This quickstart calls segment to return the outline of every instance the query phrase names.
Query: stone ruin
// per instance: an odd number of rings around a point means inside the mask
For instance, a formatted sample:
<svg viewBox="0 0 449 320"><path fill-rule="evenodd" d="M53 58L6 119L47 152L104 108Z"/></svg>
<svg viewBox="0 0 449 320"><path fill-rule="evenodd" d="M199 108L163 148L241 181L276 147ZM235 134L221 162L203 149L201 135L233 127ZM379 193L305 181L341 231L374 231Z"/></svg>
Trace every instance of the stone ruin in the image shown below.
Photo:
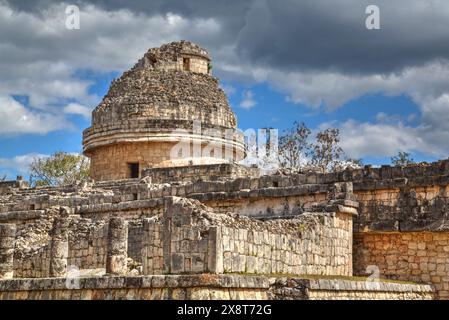
<svg viewBox="0 0 449 320"><path fill-rule="evenodd" d="M30 188L23 180L0 182L0 299L449 299L449 161L401 167L361 168L326 174L313 173L260 175L257 169L239 165L219 153L212 153L205 159L197 154L186 158L170 159L170 150L185 138L197 139L195 131L191 131L193 120L200 120L202 127L229 130L232 134L219 137L224 149L230 149L235 161L244 154L243 142L235 129L236 121L225 95L212 75L207 51L189 42L181 41L150 49L140 61L111 85L109 92L93 113L92 126L84 132L84 153L91 158L93 181L68 186ZM206 135L200 146L204 150L218 136Z"/></svg>
<svg viewBox="0 0 449 320"><path fill-rule="evenodd" d="M149 50L137 64L118 79L113 81L107 94L92 114L92 126L84 131L83 136L84 153L91 158L91 177L96 180L113 180L139 177L142 170L155 167L161 168L191 165L218 164L231 160L237 161L243 158L244 152L243 136L236 130L236 118L230 107L225 93L219 86L218 79L212 76L209 68L211 60L207 51L190 42L180 41ZM174 148L176 144L182 146L182 141L187 141L188 146L178 154ZM194 121L199 122L201 132L194 126ZM199 149L186 153L186 149L190 151L190 147Z"/></svg>

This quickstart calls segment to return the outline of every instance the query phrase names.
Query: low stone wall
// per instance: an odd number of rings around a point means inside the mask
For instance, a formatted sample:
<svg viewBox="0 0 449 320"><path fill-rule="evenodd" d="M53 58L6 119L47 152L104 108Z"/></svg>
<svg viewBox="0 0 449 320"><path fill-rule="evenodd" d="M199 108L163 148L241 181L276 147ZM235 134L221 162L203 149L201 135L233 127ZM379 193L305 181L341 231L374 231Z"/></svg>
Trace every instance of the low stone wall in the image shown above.
<svg viewBox="0 0 449 320"><path fill-rule="evenodd" d="M150 214L151 218L136 218L136 214L120 213L120 217L128 222L126 241L126 256L119 259L132 258L130 262L136 269L142 262L144 274L169 274L210 272L217 273L247 273L352 275L352 217L356 212L356 203L344 199L350 194L348 189L338 195L329 193L329 200L308 208L317 211L298 213L294 219L266 221L262 221L236 215L215 213L214 209L207 208L195 199L177 198L176 205L172 203L175 198L167 197L172 202L162 210L163 214ZM52 208L39 218L18 224L13 266L14 277L51 277L52 258L57 258L68 267L80 269L104 269L107 264L107 256L109 236L108 231L108 222L114 212L97 217L93 216L72 214L71 207L60 207L59 210ZM63 238L55 240L56 221L66 221ZM131 203L137 203L143 207L138 213L143 214L144 205L150 202L137 200Z"/></svg>
<svg viewBox="0 0 449 320"><path fill-rule="evenodd" d="M434 296L434 291L431 285L406 284L387 282L358 281L334 279L311 279L289 278L280 278L275 280L271 290L271 299L294 300L432 300Z"/></svg>
<svg viewBox="0 0 449 320"><path fill-rule="evenodd" d="M23 278L32 278L49 277L51 274L50 269L52 242L52 232L54 221L53 216L48 216L44 218L31 223L18 225L16 244L14 255L14 277ZM106 263L107 239L107 223L103 220L93 221L90 219L75 217L66 217L68 222L67 231L67 266L71 266L80 269L91 269L104 268Z"/></svg>
<svg viewBox="0 0 449 320"><path fill-rule="evenodd" d="M14 223L17 228L17 239L20 243L22 228L35 223L38 227L34 230L41 231L40 223L46 220L51 211L67 205L78 217L95 220L108 220L110 216L119 215L127 220L149 218L164 214L164 197L177 196L196 199L220 213L230 212L264 220L283 218L293 218L313 209L316 203L325 201L335 181L354 181L352 199L360 203L359 214L353 222L356 235L354 265L357 274L364 274L367 265L378 265L382 276L398 279L434 283L440 298L447 298L448 271L445 267L449 254L445 250L449 204L449 161L445 160L428 165L418 165L404 168L400 167L365 168L357 170L350 170L333 174L304 174L263 176L259 178L240 178L228 181L198 181L194 183L155 184L136 179L51 188L23 189L13 184L0 190L0 223ZM88 240L73 251L69 245L70 264L77 264L76 260L88 254L91 244ZM130 229L128 254L134 258L138 255L139 230ZM36 258L35 262L27 262L26 270L40 270L41 266L48 266L46 259ZM418 257L404 250L410 243L411 253L416 245L424 256ZM155 242L155 258L162 259L161 245ZM46 258L45 247L50 239L44 239L40 245ZM103 252L98 260L98 264L104 265L104 253ZM17 265L21 259L14 259L15 269L25 268ZM154 272L162 273L164 268L160 267ZM385 238L378 239L378 233L383 234ZM379 242L386 242L380 249ZM40 252L33 247L31 252ZM427 249L421 249L424 242ZM420 233L426 234L422 240Z"/></svg>
<svg viewBox="0 0 449 320"><path fill-rule="evenodd" d="M2 192L6 192L13 189L22 189L27 188L29 187L29 183L27 181L21 180L8 180L4 181L0 181L0 193Z"/></svg>
<svg viewBox="0 0 449 320"><path fill-rule="evenodd" d="M147 169L142 172L142 177L150 177L152 183L188 182L192 182L200 180L209 181L213 181L229 179L235 179L241 177L249 177L254 178L259 175L259 169L230 163L225 163L221 164L197 165L168 168L155 168Z"/></svg>
<svg viewBox="0 0 449 320"><path fill-rule="evenodd" d="M285 224L285 230L279 223L279 229L270 231L268 226L257 231L250 228L218 227L216 237L219 241L217 245L217 254L222 253L223 257L222 263L224 272L275 274L291 274L352 275L352 216L344 213L305 213L297 219Z"/></svg>
<svg viewBox="0 0 449 320"><path fill-rule="evenodd" d="M128 257L132 258L135 261L142 262L142 254L143 232L143 227L141 219L136 219L133 221L131 221L128 227L128 246L127 250L128 254Z"/></svg>
<svg viewBox="0 0 449 320"><path fill-rule="evenodd" d="M328 206L328 212L304 213L295 219L287 220L260 221L235 215L215 213L197 201L184 198L168 197L165 212L162 217L147 219L144 224L143 263L143 274L163 272L172 274L212 272L212 273L285 274L352 275L352 215L356 213L355 209L341 205L336 207Z"/></svg>
<svg viewBox="0 0 449 320"><path fill-rule="evenodd" d="M170 299L185 300L215 300L219 299L230 300L243 300L247 299L256 300L268 299L269 279L264 277L257 277L222 275L192 275L180 276L174 275L164 276L125 277L92 277L76 279L55 278L39 279L22 279L0 280L0 300L97 300L166 300Z"/></svg>
<svg viewBox="0 0 449 320"><path fill-rule="evenodd" d="M128 219L144 216L149 217L163 212L163 198L167 196L177 196L197 199L220 212L231 212L243 215L265 218L280 217L290 217L307 211L317 203L324 201L333 184L317 184L316 175L295 175L291 177L275 176L266 176L258 178L239 178L227 181L199 181L192 183L162 184L152 184L145 180L134 179L68 186L56 188L40 188L21 190L11 190L0 195L0 223L22 223L40 218L53 208L63 206L70 207L73 213L88 218L102 218L114 214L119 214ZM352 188L348 193L352 193Z"/></svg>
<svg viewBox="0 0 449 320"><path fill-rule="evenodd" d="M14 269L13 264L14 250L16 231L16 226L13 224L0 224L0 278L12 278Z"/></svg>
<svg viewBox="0 0 449 320"><path fill-rule="evenodd" d="M354 235L354 273L358 275L365 275L368 266L374 266L379 268L380 277L401 280L425 283L432 283L435 288L438 299L449 299L449 232L397 232L395 233L359 233Z"/></svg>
<svg viewBox="0 0 449 320"><path fill-rule="evenodd" d="M368 300L381 299L401 300L414 299L432 299L433 292L431 287L427 285L399 284L395 283L369 283L360 281L338 280L279 279L278 280L262 276L218 275L202 274L204 275L170 275L131 277L90 277L75 279L57 278L0 280L0 300L69 300L164 300L171 299L194 300L252 300L287 299L309 300L324 299L330 300L337 299L364 299Z"/></svg>
<svg viewBox="0 0 449 320"><path fill-rule="evenodd" d="M128 164L131 163L138 163L140 169L146 168L151 165L170 159L170 152L176 143L162 142L142 142L138 143L125 143L106 146L97 149L92 153L91 158L90 176L96 180L103 180L124 179L132 177Z"/></svg>
<svg viewBox="0 0 449 320"><path fill-rule="evenodd" d="M268 196L264 197L236 197L236 199L210 200L212 201L205 200L201 201L218 212L224 213L229 212L246 216L265 219L278 218L290 218L311 210L316 204L326 200L327 195L325 192L315 193L300 195L294 195L283 197L272 197ZM272 189L274 194L275 190L276 189Z"/></svg>

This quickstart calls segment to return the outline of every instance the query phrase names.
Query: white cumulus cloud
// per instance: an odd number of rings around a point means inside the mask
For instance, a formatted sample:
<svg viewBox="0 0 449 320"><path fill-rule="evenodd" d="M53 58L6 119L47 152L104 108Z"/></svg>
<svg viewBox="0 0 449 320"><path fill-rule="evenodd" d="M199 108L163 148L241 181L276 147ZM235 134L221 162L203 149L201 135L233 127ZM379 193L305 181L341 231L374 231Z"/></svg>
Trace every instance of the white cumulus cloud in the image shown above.
<svg viewBox="0 0 449 320"><path fill-rule="evenodd" d="M7 179L15 179L15 177L11 176L11 171L17 172L22 175L27 175L28 173L30 164L32 163L34 159L48 157L47 155L36 153L27 153L29 154L20 155L9 158L0 158L0 177L1 179L5 173L7 175Z"/></svg>
<svg viewBox="0 0 449 320"><path fill-rule="evenodd" d="M71 103L66 106L63 109L65 113L70 114L80 115L86 119L90 119L92 110L88 107L77 103Z"/></svg>
<svg viewBox="0 0 449 320"><path fill-rule="evenodd" d="M64 118L60 116L48 113L32 111L27 108L10 96L0 95L0 134L14 134L27 133L44 134L55 130L64 129L70 126Z"/></svg>
<svg viewBox="0 0 449 320"><path fill-rule="evenodd" d="M248 110L254 107L257 103L254 98L254 93L250 90L246 90L248 91L244 91L242 95L243 97L243 98L239 105L240 107Z"/></svg>

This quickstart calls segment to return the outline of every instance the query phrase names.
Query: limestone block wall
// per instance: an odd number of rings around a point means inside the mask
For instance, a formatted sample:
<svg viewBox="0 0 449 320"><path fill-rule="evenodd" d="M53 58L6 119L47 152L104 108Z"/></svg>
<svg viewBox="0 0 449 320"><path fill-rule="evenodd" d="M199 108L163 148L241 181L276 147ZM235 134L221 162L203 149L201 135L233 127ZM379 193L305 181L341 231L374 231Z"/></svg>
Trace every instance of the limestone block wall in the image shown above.
<svg viewBox="0 0 449 320"><path fill-rule="evenodd" d="M189 71L192 72L207 74L210 74L208 66L209 65L209 61L203 58L201 58L191 55L183 55L183 57L179 59L183 64L183 59L185 58L189 59Z"/></svg>
<svg viewBox="0 0 449 320"><path fill-rule="evenodd" d="M223 254L223 271L233 273L243 273L317 275L352 275L352 231L352 217L346 214L321 213L319 214L304 214L302 222L297 225L299 230L295 233L271 232L267 230L255 231L242 228L221 227L216 231L220 232L216 237L222 241L218 245L217 251Z"/></svg>
<svg viewBox="0 0 449 320"><path fill-rule="evenodd" d="M163 218L146 220L144 224L144 237L145 241L142 245L144 274L153 274L157 272L181 274L209 272L216 273L304 274L337 275L352 275L352 214L348 212L329 212L305 213L292 220L279 220L263 222L244 217L213 213L200 203L184 198L168 197Z"/></svg>
<svg viewBox="0 0 449 320"><path fill-rule="evenodd" d="M92 179L100 181L126 179L130 178L131 173L128 163L139 163L139 176L142 170L150 168L154 166L163 167L170 167L174 165L168 160L182 158L182 155L177 154L173 155L172 149L178 144L175 142L133 142L127 143L114 144L100 147L92 151L90 155L91 166L90 167L90 175ZM241 156L239 152L235 151L229 154L236 159ZM217 159L216 162L223 161L226 151L222 151L222 157ZM214 157L212 156L209 161L214 164ZM203 172L203 178L206 179L206 172ZM202 146L202 150L206 150L206 146ZM156 180L157 184L163 181ZM189 178L188 174L185 179ZM193 153L189 154L193 157ZM169 182L169 180L163 182Z"/></svg>
<svg viewBox="0 0 449 320"><path fill-rule="evenodd" d="M15 241L16 231L16 226L13 224L0 224L0 279L5 278L13 278L13 262Z"/></svg>
<svg viewBox="0 0 449 320"><path fill-rule="evenodd" d="M97 224L91 224L87 220L83 227L83 225L79 223L73 224L71 231L72 237L69 238L68 263L69 266L74 266L80 269L93 269L104 268L106 259L107 247L107 237L108 227L106 221L98 221Z"/></svg>
<svg viewBox="0 0 449 320"><path fill-rule="evenodd" d="M328 174L316 174L315 178L309 177L310 180L315 179L316 183L352 182L355 197L359 204L359 215L354 221L355 231L399 231L442 230L449 226L445 224L449 213L449 160L444 160L428 164L418 164L405 167L399 167L383 166L379 168L366 167L361 169L351 170Z"/></svg>
<svg viewBox="0 0 449 320"><path fill-rule="evenodd" d="M448 221L449 213L449 161L445 160L429 164L416 165L408 167L392 167L386 166L376 169L369 168L359 171L358 177L354 184L354 194L359 204L359 214L354 223L354 275L366 275L366 269L368 265L378 266L381 277L411 281L415 281L434 284L436 291L436 296L441 299L449 299L448 289L449 259L448 235L449 227ZM352 179L356 178L353 171Z"/></svg>
<svg viewBox="0 0 449 320"><path fill-rule="evenodd" d="M14 260L14 278L35 278L50 277L50 258L51 260L50 250L51 248L49 243L36 251L29 255L21 256L16 256Z"/></svg>
<svg viewBox="0 0 449 320"><path fill-rule="evenodd" d="M178 57L175 61L159 61L154 64L155 69L159 70L170 71L168 70L188 71L197 73L210 74L208 66L209 64L209 60L205 58L194 55L184 54ZM189 69L185 70L184 59L189 59L188 65Z"/></svg>
<svg viewBox="0 0 449 320"><path fill-rule="evenodd" d="M5 192L7 192L8 190L19 189L29 188L29 184L27 181L21 180L12 180L10 181L0 181L0 193Z"/></svg>
<svg viewBox="0 0 449 320"><path fill-rule="evenodd" d="M93 179L101 181L106 180L114 180L130 178L130 171L128 163L138 163L141 170L152 166L153 165L170 159L170 151L176 143L154 143L149 142L145 143L128 143L105 146L97 149L91 154L91 163L90 174Z"/></svg>
<svg viewBox="0 0 449 320"><path fill-rule="evenodd" d="M48 255L45 250L51 250L51 233L53 217L58 216L64 211L71 212L67 253L67 264L82 269L104 268L107 244L107 228L106 223L111 216L119 216L133 223L129 223L127 255L135 261L145 263L152 255L141 261L144 233L139 224L139 220L163 215L165 211L163 196L180 195L196 198L205 203L216 203L219 212L225 212L227 206L236 214L249 215L266 220L277 218L298 218L307 216L307 211L324 217L338 211L338 206L355 205L350 199L352 194L351 188L343 191L338 197L330 191L329 185L315 185L289 186L279 177L264 177L262 178L241 178L231 181L199 182L173 185L157 185L138 180L115 181L64 187L17 190L3 194L0 209L0 221L17 224L18 228L15 265L16 273L20 278L29 275L37 277L48 275ZM192 231L178 231L178 237L171 245L170 250L177 253L178 248L195 248L187 258L188 270L204 267L216 269L217 263L209 260L211 250L207 252L206 258L204 249L207 237L207 249L214 245L216 250L217 239L233 234L230 230L220 228L222 220L217 220L214 228L201 225L184 229L196 230L191 240ZM237 240L260 246L259 235L253 240L254 234L248 233L247 240ZM243 255L249 254L265 260L264 249L250 254L249 246ZM146 272L164 272L164 264L158 261L155 270ZM277 234L279 230L265 229L259 226L254 230ZM154 238L159 241L153 246L160 250L162 236ZM231 243L233 249L225 255L235 255L236 245ZM236 229L248 230L252 228L250 223ZM163 251L158 255L151 253L155 259L166 256ZM252 258L248 258L250 265L239 269L251 269ZM236 228L236 224L226 225L224 227ZM280 234L290 235L281 228ZM337 201L332 205L328 202L333 199ZM286 266L272 269L276 270L290 267ZM319 204L318 200L323 200L324 206ZM36 264L45 265L42 270ZM234 273L232 264L228 269ZM279 255L283 259L283 251ZM152 261L146 265L154 265Z"/></svg>
<svg viewBox="0 0 449 320"><path fill-rule="evenodd" d="M128 247L127 249L128 257L132 258L135 261L142 262L142 251L143 231L143 227L142 220L134 220L129 223L128 228Z"/></svg>
<svg viewBox="0 0 449 320"><path fill-rule="evenodd" d="M261 218L284 217L292 217L308 210L312 210L317 203L326 199L330 184L302 184L294 179L274 176L255 178L238 178L234 180L218 181L197 181L193 183L167 184L153 184L145 180L133 179L118 181L106 181L76 186L67 186L59 188L44 188L17 190L4 195L4 199L0 205L0 222L10 222L19 223L36 220L47 215L47 211L64 206L72 208L73 212L83 217L94 219L101 219L113 214L118 214L129 219L152 216L163 213L163 196L176 196L193 198L212 207L215 211L224 213L229 212Z"/></svg>
<svg viewBox="0 0 449 320"><path fill-rule="evenodd" d="M449 181L439 184L425 184L421 185L403 182L388 183L382 188L374 188L370 190L355 190L355 194L360 206L360 216L357 220L356 225L357 230L363 231L364 228L368 230L399 231L410 231L424 229L436 229L447 228L444 223L449 207Z"/></svg>
<svg viewBox="0 0 449 320"><path fill-rule="evenodd" d="M397 182L395 188L386 182L386 187L379 189L354 191L360 205L359 209L360 215L355 223L354 246L354 274L359 275L365 275L367 266L372 265L379 267L380 277L418 282L431 283L435 286L437 297L441 299L449 299L449 234L446 219L449 208L449 202L447 182L440 180L443 184L436 184L435 180L427 182L425 176L420 184L413 184L414 180Z"/></svg>
<svg viewBox="0 0 449 320"><path fill-rule="evenodd" d="M20 225L18 229L19 241L16 241L16 246L14 254L14 277L21 278L34 278L47 277L51 276L52 238L51 229L47 229L41 228L43 224L51 224L53 220L47 217L31 223ZM82 269L93 269L104 268L106 261L107 239L107 224L101 220L92 222L90 219L71 219L68 232L67 266Z"/></svg>
<svg viewBox="0 0 449 320"><path fill-rule="evenodd" d="M152 219L147 219L149 218L143 220L142 240L141 250L142 262L142 266L143 274L162 274L164 270L164 262L163 231L163 227L161 221L156 217Z"/></svg>
<svg viewBox="0 0 449 320"><path fill-rule="evenodd" d="M172 274L213 272L212 267L208 262L209 250L209 228L195 223L194 218L192 215L195 205L185 199L173 198L166 198L165 212L162 217L144 220L144 243L142 244L143 266L143 274L161 274L159 273Z"/></svg>
<svg viewBox="0 0 449 320"><path fill-rule="evenodd" d="M210 74L210 71L208 67L209 63L209 59L197 55L184 53L180 55L174 60L159 60L154 63L152 67L159 71L186 71L205 74ZM185 68L187 65L184 64L184 59L189 59L188 65L188 70Z"/></svg>
<svg viewBox="0 0 449 320"><path fill-rule="evenodd" d="M93 300L165 300L169 299L196 300L266 300L275 299L289 300L293 299L306 300L324 299L328 300L339 299L380 299L403 300L409 299L420 300L433 299L433 289L427 285L388 283L369 283L360 281L338 280L315 280L290 278L286 279L282 278L274 281L268 277L264 276L232 275L208 275L157 275L138 277L109 276L97 277L86 277L79 279L78 288L75 290L68 288L66 278L27 279L16 279L0 280L0 300ZM272 311L267 307L266 312Z"/></svg>
<svg viewBox="0 0 449 320"><path fill-rule="evenodd" d="M235 179L241 177L248 177L255 178L259 176L259 171L257 168L253 168L231 163L223 163L219 164L201 165L184 166L169 168L153 168L142 171L142 176L150 177L152 183L188 182L199 181L197 180L210 181L222 181L230 179Z"/></svg>
<svg viewBox="0 0 449 320"><path fill-rule="evenodd" d="M365 275L368 266L374 266L379 267L380 277L401 280L412 281L422 283L430 283L434 285L436 292L436 296L441 299L449 299L449 232L390 232L388 233L363 233L355 234L354 239L354 273L360 275Z"/></svg>
<svg viewBox="0 0 449 320"><path fill-rule="evenodd" d="M293 300L432 300L434 297L434 291L431 285L425 285L409 284L389 282L358 281L342 279L312 279L290 278L277 278L274 282L270 289L270 299Z"/></svg>
<svg viewBox="0 0 449 320"><path fill-rule="evenodd" d="M225 213L230 212L251 217L264 218L266 219L278 217L283 217L288 218L311 210L317 203L325 201L327 196L328 195L324 192L301 195L295 195L283 197L268 197L261 196L257 197L241 198L230 200L225 199L221 200L204 201L205 204L213 208L218 212Z"/></svg>
<svg viewBox="0 0 449 320"><path fill-rule="evenodd" d="M167 300L171 299L184 300L264 300L269 299L269 280L265 277L252 277L221 275L159 275L157 276L131 277L120 276L86 277L79 279L79 288L75 290L68 288L65 278L30 279L20 279L0 280L0 300L127 300Z"/></svg>

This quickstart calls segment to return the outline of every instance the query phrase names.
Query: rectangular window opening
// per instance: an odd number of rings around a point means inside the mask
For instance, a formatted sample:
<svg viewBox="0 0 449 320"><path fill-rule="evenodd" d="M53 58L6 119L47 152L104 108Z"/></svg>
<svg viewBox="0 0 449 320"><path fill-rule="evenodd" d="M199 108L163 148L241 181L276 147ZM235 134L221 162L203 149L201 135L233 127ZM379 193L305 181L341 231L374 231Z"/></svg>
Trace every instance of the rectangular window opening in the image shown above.
<svg viewBox="0 0 449 320"><path fill-rule="evenodd" d="M183 58L183 69L186 71L190 71L190 59L188 58Z"/></svg>
<svg viewBox="0 0 449 320"><path fill-rule="evenodd" d="M128 163L129 171L130 174L130 178L139 178L139 163Z"/></svg>

